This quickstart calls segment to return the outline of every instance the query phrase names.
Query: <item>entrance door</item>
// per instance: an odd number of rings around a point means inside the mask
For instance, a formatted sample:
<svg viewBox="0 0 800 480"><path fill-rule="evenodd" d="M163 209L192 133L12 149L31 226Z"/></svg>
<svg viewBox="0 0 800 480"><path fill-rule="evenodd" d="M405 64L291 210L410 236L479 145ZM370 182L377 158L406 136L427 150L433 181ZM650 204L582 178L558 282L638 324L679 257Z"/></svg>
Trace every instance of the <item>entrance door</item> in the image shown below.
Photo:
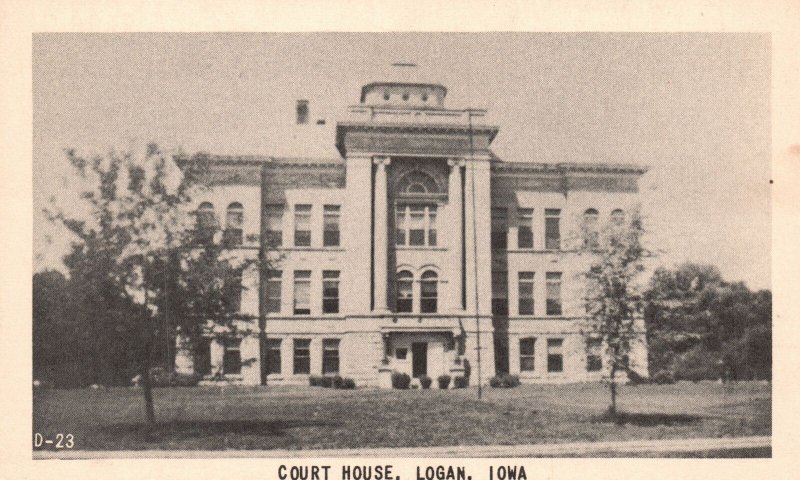
<svg viewBox="0 0 800 480"><path fill-rule="evenodd" d="M416 378L427 374L427 343L421 342L412 343L412 374L414 378Z"/></svg>

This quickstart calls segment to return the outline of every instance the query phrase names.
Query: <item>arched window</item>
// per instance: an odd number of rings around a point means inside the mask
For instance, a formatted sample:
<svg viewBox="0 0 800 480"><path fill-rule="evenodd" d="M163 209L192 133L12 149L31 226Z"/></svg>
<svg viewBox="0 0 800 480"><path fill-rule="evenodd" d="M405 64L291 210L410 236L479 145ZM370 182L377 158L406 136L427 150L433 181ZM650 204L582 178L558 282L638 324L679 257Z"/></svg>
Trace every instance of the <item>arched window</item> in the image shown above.
<svg viewBox="0 0 800 480"><path fill-rule="evenodd" d="M396 311L399 313L411 313L413 310L413 274L408 271L402 271L397 274L396 279L397 288Z"/></svg>
<svg viewBox="0 0 800 480"><path fill-rule="evenodd" d="M414 170L404 175L398 182L397 187L397 192L401 194L409 194L413 195L428 194L440 194L438 185L432 176L420 170Z"/></svg>
<svg viewBox="0 0 800 480"><path fill-rule="evenodd" d="M599 214L597 210L591 207L584 212L585 245L591 247L597 247L599 242L598 223Z"/></svg>
<svg viewBox="0 0 800 480"><path fill-rule="evenodd" d="M224 239L227 246L237 246L242 244L242 231L244 210L242 204L238 202L233 202L228 206L226 214L226 229L224 235Z"/></svg>
<svg viewBox="0 0 800 480"><path fill-rule="evenodd" d="M196 234L198 243L210 243L213 239L214 231L216 227L216 223L213 204L209 202L203 202L198 206L197 215L197 230Z"/></svg>
<svg viewBox="0 0 800 480"><path fill-rule="evenodd" d="M623 210L621 209L616 209L611 212L611 220L612 224L617 225L621 225L624 223L625 219L625 215Z"/></svg>
<svg viewBox="0 0 800 480"><path fill-rule="evenodd" d="M226 224L227 228L241 228L243 224L243 215L244 213L242 204L238 202L233 202L228 206L226 220Z"/></svg>
<svg viewBox="0 0 800 480"><path fill-rule="evenodd" d="M437 313L438 281L438 275L433 271L427 271L422 274L421 281L421 300L420 309L421 313Z"/></svg>

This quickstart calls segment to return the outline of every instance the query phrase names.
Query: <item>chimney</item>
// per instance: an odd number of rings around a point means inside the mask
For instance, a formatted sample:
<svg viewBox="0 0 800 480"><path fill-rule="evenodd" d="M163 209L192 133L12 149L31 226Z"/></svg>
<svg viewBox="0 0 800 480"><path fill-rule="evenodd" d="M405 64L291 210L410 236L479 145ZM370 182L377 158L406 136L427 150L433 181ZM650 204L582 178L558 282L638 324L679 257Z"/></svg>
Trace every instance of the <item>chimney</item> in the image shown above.
<svg viewBox="0 0 800 480"><path fill-rule="evenodd" d="M309 109L308 100L297 100L296 105L296 124L301 125L307 124L309 120Z"/></svg>

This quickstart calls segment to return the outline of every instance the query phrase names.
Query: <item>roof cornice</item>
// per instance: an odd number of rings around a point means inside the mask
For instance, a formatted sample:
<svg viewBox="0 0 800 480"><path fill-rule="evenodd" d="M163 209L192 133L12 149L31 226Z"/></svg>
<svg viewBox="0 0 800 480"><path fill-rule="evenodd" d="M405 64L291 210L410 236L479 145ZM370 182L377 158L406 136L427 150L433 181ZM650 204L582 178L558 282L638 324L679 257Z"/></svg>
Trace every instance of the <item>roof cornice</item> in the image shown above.
<svg viewBox="0 0 800 480"><path fill-rule="evenodd" d="M507 162L496 160L492 162L492 170L500 172L527 173L548 173L555 174L578 173L607 173L644 175L650 168L644 165L626 164L600 163L548 163L526 162Z"/></svg>

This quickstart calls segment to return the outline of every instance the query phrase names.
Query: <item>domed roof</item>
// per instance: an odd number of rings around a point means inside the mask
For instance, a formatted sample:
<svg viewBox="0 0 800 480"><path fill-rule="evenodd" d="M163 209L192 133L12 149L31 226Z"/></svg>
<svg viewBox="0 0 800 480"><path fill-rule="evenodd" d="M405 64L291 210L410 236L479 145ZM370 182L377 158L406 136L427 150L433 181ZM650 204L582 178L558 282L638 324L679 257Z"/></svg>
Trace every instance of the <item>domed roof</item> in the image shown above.
<svg viewBox="0 0 800 480"><path fill-rule="evenodd" d="M361 91L361 103L372 105L389 106L404 108L443 108L445 97L447 93L447 88L431 78L425 76L416 64L400 62L381 69L380 73L376 75L379 79L364 85Z"/></svg>

